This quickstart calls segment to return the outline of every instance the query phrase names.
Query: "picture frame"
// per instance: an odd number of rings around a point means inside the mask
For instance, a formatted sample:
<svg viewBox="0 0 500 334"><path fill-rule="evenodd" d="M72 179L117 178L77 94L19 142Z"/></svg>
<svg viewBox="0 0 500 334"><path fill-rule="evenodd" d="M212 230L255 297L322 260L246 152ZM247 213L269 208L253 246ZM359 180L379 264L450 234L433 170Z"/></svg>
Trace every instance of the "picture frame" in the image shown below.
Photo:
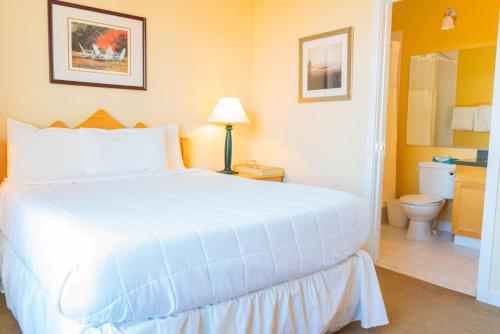
<svg viewBox="0 0 500 334"><path fill-rule="evenodd" d="M351 98L352 66L353 27L344 28L301 38L299 41L299 103L348 100L352 99Z"/></svg>
<svg viewBox="0 0 500 334"><path fill-rule="evenodd" d="M49 52L49 61L50 83L124 89L147 90L146 51L146 18L57 0L48 0Z"/></svg>

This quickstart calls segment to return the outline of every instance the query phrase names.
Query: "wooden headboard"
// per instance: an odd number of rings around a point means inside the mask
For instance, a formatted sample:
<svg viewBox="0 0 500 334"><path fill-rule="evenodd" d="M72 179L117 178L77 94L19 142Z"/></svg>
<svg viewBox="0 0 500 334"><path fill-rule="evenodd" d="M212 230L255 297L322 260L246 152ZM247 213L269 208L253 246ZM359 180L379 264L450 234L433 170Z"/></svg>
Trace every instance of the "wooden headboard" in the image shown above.
<svg viewBox="0 0 500 334"><path fill-rule="evenodd" d="M74 128L95 128L99 129L112 130L126 128L116 120L104 110L100 109L83 122ZM180 141L181 151L183 159L184 164L187 168L191 167L190 150L190 138L180 137ZM49 126L51 127L68 128L64 122L60 121L56 121ZM135 128L147 128L144 124L139 122L135 126Z"/></svg>

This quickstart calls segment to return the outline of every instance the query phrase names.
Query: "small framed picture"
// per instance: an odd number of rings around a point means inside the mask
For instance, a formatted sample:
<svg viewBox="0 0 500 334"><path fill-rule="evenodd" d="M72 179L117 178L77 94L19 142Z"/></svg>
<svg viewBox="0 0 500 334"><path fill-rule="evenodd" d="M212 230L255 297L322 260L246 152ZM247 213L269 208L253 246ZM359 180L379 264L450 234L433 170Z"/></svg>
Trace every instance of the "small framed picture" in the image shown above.
<svg viewBox="0 0 500 334"><path fill-rule="evenodd" d="M299 103L342 100L349 100L351 96L352 31L352 27L342 29L306 37L300 39L299 70Z"/></svg>
<svg viewBox="0 0 500 334"><path fill-rule="evenodd" d="M117 88L129 89L146 90L146 22L145 18L64 2L56 0L48 0L49 37L50 79L51 83Z"/></svg>

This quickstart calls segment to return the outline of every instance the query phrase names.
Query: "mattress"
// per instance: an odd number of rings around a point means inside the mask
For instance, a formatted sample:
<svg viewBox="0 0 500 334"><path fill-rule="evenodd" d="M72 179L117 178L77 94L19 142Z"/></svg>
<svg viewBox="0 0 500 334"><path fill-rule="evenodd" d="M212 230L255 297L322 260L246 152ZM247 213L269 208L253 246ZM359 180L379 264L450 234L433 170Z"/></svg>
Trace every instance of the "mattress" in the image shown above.
<svg viewBox="0 0 500 334"><path fill-rule="evenodd" d="M96 326L106 323L121 323L170 316L200 307L225 301L335 266L353 255L366 241L369 228L366 202L355 195L328 189L306 186L255 181L201 170L186 170L156 174L93 179L15 183L6 183L1 190L1 227L5 244L26 268L39 288L61 316L81 324ZM14 274L2 272L3 278Z"/></svg>

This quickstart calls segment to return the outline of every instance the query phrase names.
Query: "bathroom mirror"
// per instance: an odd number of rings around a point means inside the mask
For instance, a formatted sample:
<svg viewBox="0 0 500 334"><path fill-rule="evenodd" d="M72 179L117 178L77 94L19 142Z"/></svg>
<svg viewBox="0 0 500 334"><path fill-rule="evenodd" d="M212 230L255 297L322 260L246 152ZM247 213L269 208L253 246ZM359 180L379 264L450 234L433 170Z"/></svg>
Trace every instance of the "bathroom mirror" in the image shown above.
<svg viewBox="0 0 500 334"><path fill-rule="evenodd" d="M486 47L465 49L411 56L408 89L407 120L406 143L410 145L479 148L487 148L489 140L489 130L491 118L491 107L493 91L496 45Z"/></svg>

